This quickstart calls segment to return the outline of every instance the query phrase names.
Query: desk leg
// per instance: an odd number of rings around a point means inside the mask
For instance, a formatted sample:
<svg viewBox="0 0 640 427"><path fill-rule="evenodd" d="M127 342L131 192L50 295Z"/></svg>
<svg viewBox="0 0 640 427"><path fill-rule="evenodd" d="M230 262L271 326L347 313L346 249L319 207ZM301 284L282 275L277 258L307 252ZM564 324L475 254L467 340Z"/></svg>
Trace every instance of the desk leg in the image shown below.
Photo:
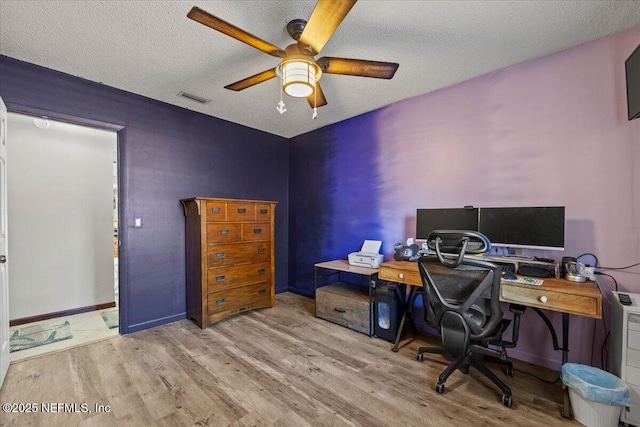
<svg viewBox="0 0 640 427"><path fill-rule="evenodd" d="M539 308L534 308L534 311L542 318L549 330L552 339L554 350L560 350L562 353L562 365L568 362L568 354L569 350L568 346L569 338L569 313L562 313L562 346L559 345L555 330L552 324L545 314ZM562 385L563 391L563 402L562 417L569 419L573 419L569 399L568 390L565 384Z"/></svg>
<svg viewBox="0 0 640 427"><path fill-rule="evenodd" d="M410 286L409 294L406 301L402 295L399 290L399 286L395 285L396 293L402 305L403 312L396 336L394 344L392 351L397 352L399 349L399 344L402 333L407 316L411 311L407 303L411 304L415 299L415 295L416 289L414 286ZM410 318L410 321L413 326L415 332L416 328L412 318Z"/></svg>
<svg viewBox="0 0 640 427"><path fill-rule="evenodd" d="M568 354L569 350L568 346L569 326L569 313L562 313L563 337L563 342L561 350L562 350L562 363L563 365L568 362Z"/></svg>
<svg viewBox="0 0 640 427"><path fill-rule="evenodd" d="M569 324L569 313L563 313L562 316L563 338L563 342L561 350L562 352L562 365L568 362L568 346ZM571 408L569 399L569 395L567 386L563 382L563 398L564 396L562 416L568 419L573 419L573 416L571 412Z"/></svg>
<svg viewBox="0 0 640 427"><path fill-rule="evenodd" d="M374 304L377 304L373 297L373 293L376 287L376 281L370 276L368 277L370 278L369 285L369 318L370 323L369 336L373 337L375 334Z"/></svg>
<svg viewBox="0 0 640 427"><path fill-rule="evenodd" d="M318 271L318 267L314 266L314 296L313 294L314 302L314 316L317 316L317 308L316 295L317 291Z"/></svg>

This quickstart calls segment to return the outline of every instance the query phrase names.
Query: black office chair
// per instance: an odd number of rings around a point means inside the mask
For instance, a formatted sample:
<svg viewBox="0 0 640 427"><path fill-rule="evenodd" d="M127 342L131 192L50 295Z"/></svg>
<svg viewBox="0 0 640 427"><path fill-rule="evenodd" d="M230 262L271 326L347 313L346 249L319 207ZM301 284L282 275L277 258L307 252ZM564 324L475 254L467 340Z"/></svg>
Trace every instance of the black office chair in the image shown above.
<svg viewBox="0 0 640 427"><path fill-rule="evenodd" d="M436 254L423 256L417 261L424 288L423 302L426 321L440 328L442 347L436 348L421 347L416 356L421 362L424 353L440 353L454 358L453 362L440 374L434 390L443 394L445 381L457 368L467 375L470 365L477 369L503 391L502 402L505 407L512 407L512 393L509 387L482 363L491 362L505 366L507 375L514 376L513 364L507 360L505 348L515 346L519 324L520 313L515 313L512 341L504 341L501 336L509 324L510 319L504 319L499 299L500 293L501 267L473 255L486 252L492 244L483 234L473 231L445 230L436 230L429 234L427 244ZM492 350L497 351L499 356L486 354ZM484 347L485 353L477 353L478 347ZM494 345L496 349L490 349L488 345Z"/></svg>

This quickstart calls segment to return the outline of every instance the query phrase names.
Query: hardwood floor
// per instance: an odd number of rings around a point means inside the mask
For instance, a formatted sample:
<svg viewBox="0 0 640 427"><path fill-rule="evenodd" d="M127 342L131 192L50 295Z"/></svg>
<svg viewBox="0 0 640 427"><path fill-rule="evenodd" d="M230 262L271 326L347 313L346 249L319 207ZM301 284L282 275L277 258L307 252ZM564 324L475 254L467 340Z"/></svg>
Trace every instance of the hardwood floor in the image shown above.
<svg viewBox="0 0 640 427"><path fill-rule="evenodd" d="M547 384L519 371L513 379L494 369L513 388L514 408L502 407L500 390L473 370L466 376L457 371L447 382L444 394L437 394L432 387L447 361L439 355L426 355L423 363L415 360L416 347L425 344L425 338L416 339L393 354L390 343L358 333L314 317L314 300L290 293L277 295L275 308L255 311L228 319L203 330L187 320L11 364L5 383L0 391L0 403L34 403L38 413L1 413L0 426L47 425L82 425L91 426L112 425L311 426L483 426L581 425L561 417L562 391L559 383ZM518 362L515 367L554 380L559 373ZM95 404L109 406L109 411L95 412ZM47 407L57 409L59 413L42 413ZM65 408L54 403L77 405Z"/></svg>

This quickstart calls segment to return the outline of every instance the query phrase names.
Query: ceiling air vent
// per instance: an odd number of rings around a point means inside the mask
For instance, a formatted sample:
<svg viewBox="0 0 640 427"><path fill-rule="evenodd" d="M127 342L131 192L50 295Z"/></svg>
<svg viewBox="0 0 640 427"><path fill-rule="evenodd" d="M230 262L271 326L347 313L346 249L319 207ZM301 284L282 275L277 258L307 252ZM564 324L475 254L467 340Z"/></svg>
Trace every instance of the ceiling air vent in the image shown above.
<svg viewBox="0 0 640 427"><path fill-rule="evenodd" d="M200 97L199 96L184 92L185 91L179 91L178 96L182 97L195 102L202 104L206 104L210 102L212 101L209 99L204 98Z"/></svg>

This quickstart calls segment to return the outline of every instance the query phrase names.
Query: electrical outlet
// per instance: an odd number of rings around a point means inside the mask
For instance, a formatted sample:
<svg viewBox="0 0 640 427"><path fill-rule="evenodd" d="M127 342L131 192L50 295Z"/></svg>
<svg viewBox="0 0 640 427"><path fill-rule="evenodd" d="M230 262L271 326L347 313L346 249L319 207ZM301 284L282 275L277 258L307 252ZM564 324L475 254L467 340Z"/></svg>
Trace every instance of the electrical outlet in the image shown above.
<svg viewBox="0 0 640 427"><path fill-rule="evenodd" d="M141 228L142 226L142 217L134 217L134 228Z"/></svg>

